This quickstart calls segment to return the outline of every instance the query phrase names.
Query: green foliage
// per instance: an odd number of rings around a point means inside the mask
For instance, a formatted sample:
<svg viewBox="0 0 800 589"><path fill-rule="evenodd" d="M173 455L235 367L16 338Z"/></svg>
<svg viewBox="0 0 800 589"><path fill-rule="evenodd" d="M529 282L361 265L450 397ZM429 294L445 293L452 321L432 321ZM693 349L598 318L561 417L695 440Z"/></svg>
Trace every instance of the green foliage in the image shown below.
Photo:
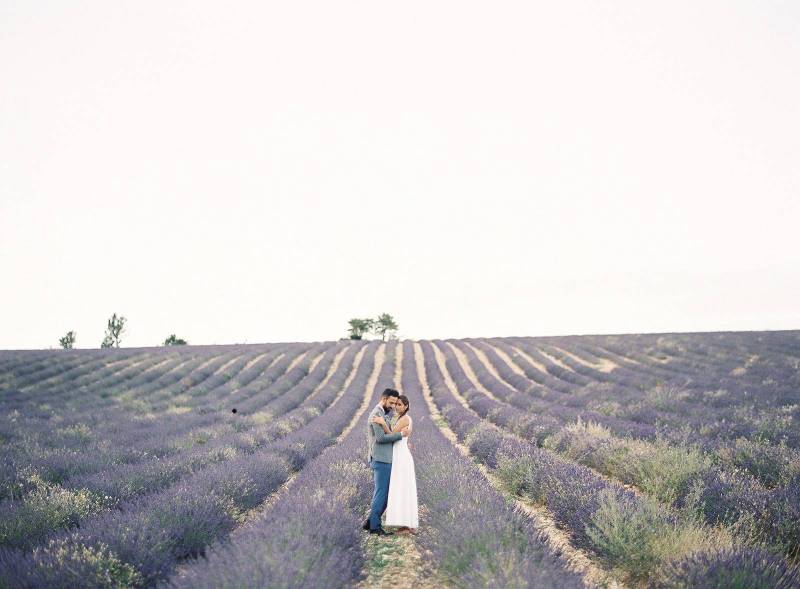
<svg viewBox="0 0 800 589"><path fill-rule="evenodd" d="M186 345L187 341L181 338L177 338L175 334L171 334L170 336L166 338L163 344L164 346L175 345Z"/></svg>
<svg viewBox="0 0 800 589"><path fill-rule="evenodd" d="M783 589L796 588L800 582L800 571L792 564L761 549L749 547L736 547L724 550L715 550L693 553L682 559L671 561L660 570L655 581L652 585L653 589L682 589L688 587L701 587L705 589Z"/></svg>
<svg viewBox="0 0 800 589"><path fill-rule="evenodd" d="M124 331L124 327L126 320L124 316L117 317L115 312L108 321L105 335L101 344L101 348L119 347L121 336Z"/></svg>
<svg viewBox="0 0 800 589"><path fill-rule="evenodd" d="M681 518L670 512L650 497L641 497L636 501L620 499L610 489L601 492L598 508L593 515L586 532L598 554L612 566L624 572L625 576L636 582L646 580L652 571L667 561L709 546L709 533L692 519Z"/></svg>
<svg viewBox="0 0 800 589"><path fill-rule="evenodd" d="M63 349L73 349L76 338L76 333L71 330L66 333L66 335L59 339L59 343Z"/></svg>
<svg viewBox="0 0 800 589"><path fill-rule="evenodd" d="M81 423L57 429L54 431L61 436L64 441L72 445L86 446L91 440L91 429L86 424Z"/></svg>
<svg viewBox="0 0 800 589"><path fill-rule="evenodd" d="M373 328L375 333L381 336L382 341L385 339L387 332L394 332L399 328L393 317L387 313L383 313L374 321Z"/></svg>
<svg viewBox="0 0 800 589"><path fill-rule="evenodd" d="M542 475L533 458L527 455L514 456L502 455L498 459L498 464L495 473L506 491L513 495L521 496L542 505L546 500L545 493L546 487Z"/></svg>
<svg viewBox="0 0 800 589"><path fill-rule="evenodd" d="M615 437L604 426L579 421L566 427L545 441L545 446L568 458L635 486L662 502L670 505L686 494L692 481L696 480L711 467L711 459L694 446L674 446L661 439L651 442Z"/></svg>
<svg viewBox="0 0 800 589"><path fill-rule="evenodd" d="M142 582L141 576L131 564L123 562L103 543L90 547L64 539L50 541L46 547L35 549L32 556L38 565L37 576L47 580L50 576L53 583L63 579L64 571L70 571L73 577L75 587L99 587L118 589L140 586Z"/></svg>
<svg viewBox="0 0 800 589"><path fill-rule="evenodd" d="M770 444L778 444L785 442L794 425L793 415L798 409L798 405L786 405L758 410L752 405L745 405L734 408L734 418L737 422L741 422L752 426L755 430L755 441Z"/></svg>
<svg viewBox="0 0 800 589"><path fill-rule="evenodd" d="M350 329L349 327L350 339L359 340L366 334L372 330L374 324L374 320L368 318L366 319L362 319L354 318L349 321Z"/></svg>
<svg viewBox="0 0 800 589"><path fill-rule="evenodd" d="M659 441L654 444L647 446L647 450L638 455L637 459L626 462L622 469L628 472L630 480L644 491L659 500L667 504L673 504L678 498L686 493L691 482L696 479L711 467L711 460L695 447L674 447L663 441Z"/></svg>
<svg viewBox="0 0 800 589"><path fill-rule="evenodd" d="M732 445L722 446L715 452L718 463L725 468L732 469L738 468L746 471L770 488L786 484L800 474L800 459L797 451L782 444L775 446L762 442L749 440L745 438L738 438Z"/></svg>
<svg viewBox="0 0 800 589"><path fill-rule="evenodd" d="M381 336L381 340L385 341L388 334L390 339L393 339L398 326L393 317L387 313L382 313L377 319L365 318L361 319L355 318L349 321L349 329L350 339L357 340L361 340L365 334L372 333Z"/></svg>
<svg viewBox="0 0 800 589"><path fill-rule="evenodd" d="M12 516L0 519L0 544L24 548L31 548L52 531L77 525L81 520L106 510L107 507L101 499L85 489L74 491L47 482L34 474L31 483L36 486L24 499Z"/></svg>

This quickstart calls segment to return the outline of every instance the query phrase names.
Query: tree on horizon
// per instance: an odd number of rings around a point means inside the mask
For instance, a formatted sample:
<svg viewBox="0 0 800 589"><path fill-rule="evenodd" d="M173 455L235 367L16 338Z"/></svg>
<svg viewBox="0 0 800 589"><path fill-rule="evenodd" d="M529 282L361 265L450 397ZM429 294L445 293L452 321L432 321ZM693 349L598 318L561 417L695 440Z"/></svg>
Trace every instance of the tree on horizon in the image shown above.
<svg viewBox="0 0 800 589"><path fill-rule="evenodd" d="M124 325L127 319L123 316L118 317L115 312L112 317L108 321L105 336L101 344L101 348L120 347L121 336L124 330Z"/></svg>
<svg viewBox="0 0 800 589"><path fill-rule="evenodd" d="M390 340L396 339L396 333L398 325L393 317L387 313L383 313L376 319L367 318L363 319L354 318L349 321L350 326L348 330L350 335L349 339L360 340L368 333L372 333L381 336L381 341L386 341L387 334Z"/></svg>
<svg viewBox="0 0 800 589"><path fill-rule="evenodd" d="M381 335L381 340L385 341L387 331L391 335L399 328L393 317L387 313L382 313L374 323L374 327L373 328L375 333Z"/></svg>
<svg viewBox="0 0 800 589"><path fill-rule="evenodd" d="M175 334L171 334L168 338L166 338L163 344L164 346L175 345L186 345L187 341L181 338L177 338Z"/></svg>
<svg viewBox="0 0 800 589"><path fill-rule="evenodd" d="M76 340L76 333L71 330L66 333L66 335L59 339L59 343L63 349L73 349L74 344Z"/></svg>
<svg viewBox="0 0 800 589"><path fill-rule="evenodd" d="M350 328L347 330L350 334L350 339L357 340L361 340L364 334L368 333L372 330L374 323L374 319L360 319L354 318L349 321Z"/></svg>

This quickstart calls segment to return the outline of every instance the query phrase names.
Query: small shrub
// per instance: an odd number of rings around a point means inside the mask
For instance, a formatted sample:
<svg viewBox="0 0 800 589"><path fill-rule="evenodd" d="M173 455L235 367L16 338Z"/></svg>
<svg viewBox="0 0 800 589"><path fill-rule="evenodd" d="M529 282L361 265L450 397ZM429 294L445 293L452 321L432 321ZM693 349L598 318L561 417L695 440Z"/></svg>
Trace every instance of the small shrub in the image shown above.
<svg viewBox="0 0 800 589"><path fill-rule="evenodd" d="M83 519L99 513L107 509L104 501L85 489L74 491L38 479L34 490L25 497L24 501L10 505L6 505L0 513L0 544L23 548L30 548L40 541L52 531L75 526Z"/></svg>
<svg viewBox="0 0 800 589"><path fill-rule="evenodd" d="M671 446L665 442L659 441L654 444L648 444L636 459L627 463L626 468L630 473L632 482L644 491L659 500L667 504L672 504L680 497L687 493L690 483L709 469L711 465L711 460L698 449L693 447L681 447Z"/></svg>
<svg viewBox="0 0 800 589"><path fill-rule="evenodd" d="M800 573L796 567L779 558L757 549L749 548L732 548L716 552L696 552L682 559L669 562L661 570L651 584L654 589L680 589L688 587L701 587L705 589L788 589L800 586Z"/></svg>
<svg viewBox="0 0 800 589"><path fill-rule="evenodd" d="M142 585L143 578L132 565L124 562L105 544L90 546L75 542L73 538L65 537L50 540L45 546L36 547L30 554L20 550L11 550L0 548L0 589L24 587L55 589L72 589L76 587L95 589L126 589Z"/></svg>
<svg viewBox="0 0 800 589"><path fill-rule="evenodd" d="M586 531L595 551L612 566L621 569L631 580L638 581L647 579L654 569L669 559L707 546L707 533L691 520L679 518L649 497L623 498L608 489L600 492L598 508L593 515Z"/></svg>
<svg viewBox="0 0 800 589"><path fill-rule="evenodd" d="M532 457L526 455L518 456L501 455L495 473L502 483L505 490L514 495L522 496L536 503L543 504L546 499L543 471Z"/></svg>
<svg viewBox="0 0 800 589"><path fill-rule="evenodd" d="M717 459L723 467L743 469L759 480L768 487L775 487L786 483L800 473L800 459L796 450L783 446L774 446L739 437L732 445L719 448L716 452Z"/></svg>

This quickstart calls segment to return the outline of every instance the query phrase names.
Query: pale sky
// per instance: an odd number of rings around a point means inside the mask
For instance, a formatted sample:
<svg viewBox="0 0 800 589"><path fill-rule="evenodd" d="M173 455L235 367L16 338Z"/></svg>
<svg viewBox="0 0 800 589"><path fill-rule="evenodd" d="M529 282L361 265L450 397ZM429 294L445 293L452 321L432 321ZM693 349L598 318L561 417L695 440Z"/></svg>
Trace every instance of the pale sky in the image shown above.
<svg viewBox="0 0 800 589"><path fill-rule="evenodd" d="M800 4L795 1L552 2L382 1L204 2L0 1L0 349L58 347L58 338L75 329L78 348L98 347L112 312L128 317L122 347L158 345L172 332L194 344L328 340L345 336L349 318L394 314L402 339L800 328Z"/></svg>

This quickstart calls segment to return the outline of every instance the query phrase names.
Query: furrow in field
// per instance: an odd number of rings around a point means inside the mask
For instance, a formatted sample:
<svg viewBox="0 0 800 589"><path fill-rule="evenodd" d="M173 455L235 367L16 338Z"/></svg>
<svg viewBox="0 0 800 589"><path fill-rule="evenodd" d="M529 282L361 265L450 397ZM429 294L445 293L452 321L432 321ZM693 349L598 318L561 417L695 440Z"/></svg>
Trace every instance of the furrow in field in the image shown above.
<svg viewBox="0 0 800 589"><path fill-rule="evenodd" d="M564 348L555 348L575 361L589 368L591 368L600 372L608 373L617 368L617 364L607 359L600 359L597 365L583 359Z"/></svg>
<svg viewBox="0 0 800 589"><path fill-rule="evenodd" d="M433 580L427 578L421 564L421 556L413 536L407 533L398 533L388 537L367 537L364 544L369 564L377 563L381 566L368 566L362 582L357 586L361 589L373 588L388 589L433 588L437 586ZM393 387L403 395L404 345L397 345L395 355L395 367ZM420 508L424 510L424 505Z"/></svg>
<svg viewBox="0 0 800 589"><path fill-rule="evenodd" d="M576 386L572 382L562 379L560 375L556 375L552 374L547 370L547 366L529 354L517 340L512 343L506 344L502 342L496 342L498 347L507 345L509 355L513 358L514 362L525 374L528 378L539 385L548 387L562 394L571 394L574 390Z"/></svg>
<svg viewBox="0 0 800 589"><path fill-rule="evenodd" d="M481 363L492 375L496 379L511 388L515 388L513 384L505 380L488 359L484 351L467 342L463 343L470 348ZM462 362L466 360L466 357L462 354Z"/></svg>

